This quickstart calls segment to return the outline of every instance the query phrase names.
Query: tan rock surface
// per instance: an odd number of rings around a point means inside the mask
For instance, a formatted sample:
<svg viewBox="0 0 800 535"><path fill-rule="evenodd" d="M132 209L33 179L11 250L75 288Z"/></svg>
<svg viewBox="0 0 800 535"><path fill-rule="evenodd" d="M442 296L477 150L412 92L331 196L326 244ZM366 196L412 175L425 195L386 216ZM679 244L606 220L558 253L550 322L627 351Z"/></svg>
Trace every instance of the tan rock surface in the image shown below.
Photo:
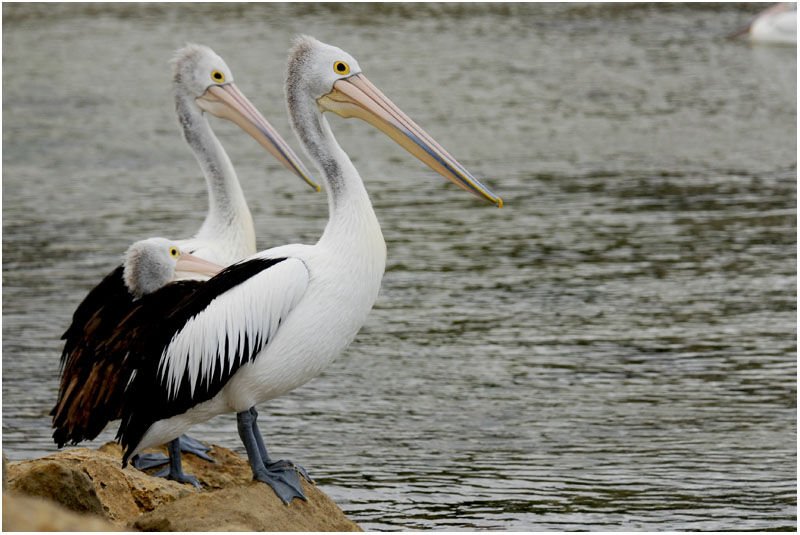
<svg viewBox="0 0 800 535"><path fill-rule="evenodd" d="M362 531L355 523L345 517L337 505L313 485L303 481L303 489L309 501L294 499L287 507L268 486L251 480L248 484L209 492L202 492L163 506L136 518L128 526L142 531L190 531L199 529L210 531ZM218 503L225 503L225 508L218 507Z"/></svg>
<svg viewBox="0 0 800 535"><path fill-rule="evenodd" d="M29 496L4 493L3 498L2 528L4 532L55 531L71 531L76 532L99 531L119 531L118 527L111 523L95 516L76 513L50 500Z"/></svg>
<svg viewBox="0 0 800 535"><path fill-rule="evenodd" d="M78 448L63 451L41 459L9 463L7 475L9 491L54 500L69 509L81 513L90 513L118 523L124 523L134 516L153 509L159 505L187 495L195 491L189 486L159 478L154 478L130 466L122 471L120 456L104 451Z"/></svg>
<svg viewBox="0 0 800 535"><path fill-rule="evenodd" d="M345 517L340 508L315 486L302 481L308 502L296 499L286 506L267 485L253 481L248 461L230 450L216 446L208 453L218 461L212 464L188 453L183 456L184 471L197 477L203 488L200 492L192 486L150 476L130 466L121 469L121 448L115 443L109 443L96 450L80 448L63 451L41 459L7 463L8 492L55 500L64 507L94 519L105 519L122 528L157 531L361 531L357 525Z"/></svg>

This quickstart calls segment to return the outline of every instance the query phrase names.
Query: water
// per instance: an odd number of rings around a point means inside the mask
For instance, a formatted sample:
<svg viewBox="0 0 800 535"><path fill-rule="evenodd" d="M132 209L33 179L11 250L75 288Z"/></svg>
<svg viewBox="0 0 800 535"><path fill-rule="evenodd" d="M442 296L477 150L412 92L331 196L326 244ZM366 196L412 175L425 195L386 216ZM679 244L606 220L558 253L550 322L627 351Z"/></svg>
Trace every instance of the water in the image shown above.
<svg viewBox="0 0 800 535"><path fill-rule="evenodd" d="M53 454L48 415L57 389L59 341L75 307L134 240L155 235L188 237L198 228L206 209L205 185L173 119L167 60L187 40L206 43L228 60L239 86L296 148L283 108L282 83L286 51L293 35L306 32L355 54L369 78L507 202L501 211L485 205L435 175L376 130L357 120L330 119L335 132L365 179L388 243L388 265L378 303L353 345L324 374L289 395L261 406L262 428L275 454L301 462L351 517L366 529L647 530L792 530L796 529L796 49L758 46L721 39L764 6L751 5L259 5L5 5L3 16L3 450L11 460ZM254 215L260 246L316 241L327 219L327 201L302 186L232 124L215 120L213 125L235 164ZM192 435L242 451L231 414L196 427ZM114 437L110 428L93 445Z"/></svg>

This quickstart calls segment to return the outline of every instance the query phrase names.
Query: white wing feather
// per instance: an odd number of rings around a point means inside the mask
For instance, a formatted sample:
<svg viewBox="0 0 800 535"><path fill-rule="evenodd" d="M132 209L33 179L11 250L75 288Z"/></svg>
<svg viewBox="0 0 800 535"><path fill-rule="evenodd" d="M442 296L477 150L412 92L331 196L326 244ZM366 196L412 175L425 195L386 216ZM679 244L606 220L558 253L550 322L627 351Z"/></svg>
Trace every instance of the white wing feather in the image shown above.
<svg viewBox="0 0 800 535"><path fill-rule="evenodd" d="M234 365L235 356L239 353L241 358L249 358L244 353L244 341L249 340L250 350L257 339L263 342L274 337L281 323L301 299L308 285L309 273L304 263L296 258L289 258L268 268L212 300L207 308L192 318L174 336L162 353L159 364L159 372L162 382L168 389L170 398L174 399L179 392L184 374L188 369L191 394L202 381L210 382L218 366L229 374Z"/></svg>

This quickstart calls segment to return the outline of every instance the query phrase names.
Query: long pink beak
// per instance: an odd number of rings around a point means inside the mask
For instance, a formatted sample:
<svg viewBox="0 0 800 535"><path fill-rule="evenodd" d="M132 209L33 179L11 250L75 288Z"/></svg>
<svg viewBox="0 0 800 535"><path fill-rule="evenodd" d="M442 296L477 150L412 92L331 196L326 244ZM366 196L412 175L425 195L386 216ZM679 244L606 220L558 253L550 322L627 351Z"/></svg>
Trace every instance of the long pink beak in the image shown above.
<svg viewBox="0 0 800 535"><path fill-rule="evenodd" d="M192 255L188 253L182 253L178 258L175 268L175 271L191 272L209 276L213 276L220 272L225 267Z"/></svg>
<svg viewBox="0 0 800 535"><path fill-rule="evenodd" d="M333 90L316 101L321 109L331 111L343 117L357 117L366 121L379 129L428 166L463 189L502 208L503 201L473 176L440 145L393 103L360 72L346 78L340 79L333 83Z"/></svg>
<svg viewBox="0 0 800 535"><path fill-rule="evenodd" d="M288 144L238 88L232 82L222 85L213 85L208 88L205 93L196 99L199 107L218 117L228 119L236 124L255 139L277 159L282 164L316 190L320 191L320 186L313 181L309 172Z"/></svg>

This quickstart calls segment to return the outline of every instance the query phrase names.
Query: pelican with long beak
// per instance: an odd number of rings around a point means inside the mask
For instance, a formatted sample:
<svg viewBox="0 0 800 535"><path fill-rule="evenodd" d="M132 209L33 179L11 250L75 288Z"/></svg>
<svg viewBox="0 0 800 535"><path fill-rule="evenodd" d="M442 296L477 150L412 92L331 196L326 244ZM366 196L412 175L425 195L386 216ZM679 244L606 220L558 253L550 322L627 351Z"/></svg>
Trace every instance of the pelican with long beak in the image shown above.
<svg viewBox="0 0 800 535"><path fill-rule="evenodd" d="M239 432L255 479L269 484L284 503L304 496L297 468L289 461L272 461L256 424L255 405L289 392L318 375L349 345L365 321L378 295L386 259L386 247L379 224L360 175L335 139L323 111L352 115L351 110L383 130L436 171L482 199L501 206L501 201L378 91L366 82L355 59L345 52L309 37L300 37L290 52L286 90L290 119L304 147L321 171L329 200L330 218L319 240L315 245L293 244L265 250L229 267L208 281L192 281L183 299L174 293L172 284L148 296L119 326L109 345L126 356L136 370L125 390L121 423L117 436L124 448L123 464L141 450L173 439L191 427L221 413L236 412ZM170 291L169 300L159 296Z"/></svg>
<svg viewBox="0 0 800 535"><path fill-rule="evenodd" d="M129 314L139 300L173 281L176 271L196 274L208 278L220 272L224 267L182 251L177 244L164 238L156 237L134 243L125 252L122 265L113 271L91 291L76 311L74 324L83 326L80 335L68 338L68 349L62 357L63 372L58 400L52 412L55 442L62 445L68 441L76 442L84 438L93 438L102 431L108 422L120 418L121 396L125 384L130 378L133 371L124 358L103 358L102 344L110 338L118 324ZM114 357L125 357L115 353Z"/></svg>
<svg viewBox="0 0 800 535"><path fill-rule="evenodd" d="M215 264L228 265L256 253L256 242L253 221L232 163L208 122L208 114L232 121L251 136L291 172L313 188L319 190L304 165L287 143L235 85L233 75L226 62L209 48L201 45L188 45L176 52L172 62L175 110L184 138L194 154L204 174L208 191L209 209L204 221L194 237L175 242L180 249ZM116 322L125 317L134 306L122 277L117 274L121 266L101 283L102 293L95 288L79 306L74 315L72 324L62 337L66 341L62 356L63 369L58 401L52 414L67 403L64 399L68 385L73 384L80 371L116 363L115 358L96 331L99 320L110 334ZM62 417L54 419L54 438L59 447L68 442L73 444L95 438L104 427L98 423L105 416L118 414L119 410L108 406L111 400L120 400L117 394L105 399L106 407L88 428L85 420L69 422ZM200 442L185 436L169 445L169 466L157 475L199 486L195 478L182 472L180 451L192 452L211 461L205 453L209 448ZM163 464L168 460L162 454L147 454L137 457L133 465L143 469ZM179 263L173 279L208 279L207 274L184 268L185 263ZM121 390L126 382L115 381L112 386Z"/></svg>
<svg viewBox="0 0 800 535"><path fill-rule="evenodd" d="M225 266L242 259L256 252L256 242L253 221L235 170L227 154L211 128L206 113L232 121L251 136L291 172L317 191L321 188L315 183L307 169L288 144L239 89L234 82L233 74L223 59L206 46L191 44L177 51L173 60L173 87L175 98L175 110L184 138L194 154L205 176L209 199L209 209L203 224L193 238L181 241L180 245L195 255Z"/></svg>

